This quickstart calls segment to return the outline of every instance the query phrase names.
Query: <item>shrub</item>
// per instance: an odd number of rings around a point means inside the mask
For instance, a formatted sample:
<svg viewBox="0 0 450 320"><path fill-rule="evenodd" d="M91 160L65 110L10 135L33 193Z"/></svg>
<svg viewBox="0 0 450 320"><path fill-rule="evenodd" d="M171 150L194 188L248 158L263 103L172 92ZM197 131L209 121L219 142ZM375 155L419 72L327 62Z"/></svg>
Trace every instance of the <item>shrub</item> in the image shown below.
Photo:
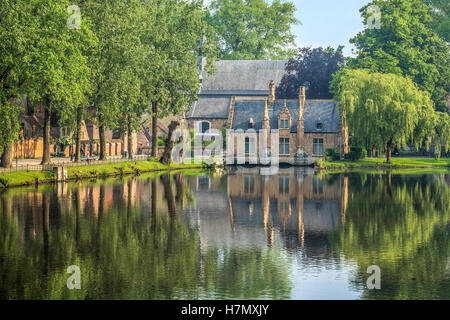
<svg viewBox="0 0 450 320"><path fill-rule="evenodd" d="M167 134L166 136L165 134L162 138L158 138L158 146L165 146L166 142L168 138Z"/></svg>
<svg viewBox="0 0 450 320"><path fill-rule="evenodd" d="M314 166L319 169L323 169L325 166L324 167L324 163L323 159L319 159L315 161Z"/></svg>
<svg viewBox="0 0 450 320"><path fill-rule="evenodd" d="M330 149L326 149L325 153L328 159L326 160L331 160L335 161L340 159L340 157L339 152L337 148L328 148Z"/></svg>
<svg viewBox="0 0 450 320"><path fill-rule="evenodd" d="M345 155L345 158L354 161L358 160L363 159L366 157L367 153L366 149L363 147L357 146L353 146L348 154Z"/></svg>

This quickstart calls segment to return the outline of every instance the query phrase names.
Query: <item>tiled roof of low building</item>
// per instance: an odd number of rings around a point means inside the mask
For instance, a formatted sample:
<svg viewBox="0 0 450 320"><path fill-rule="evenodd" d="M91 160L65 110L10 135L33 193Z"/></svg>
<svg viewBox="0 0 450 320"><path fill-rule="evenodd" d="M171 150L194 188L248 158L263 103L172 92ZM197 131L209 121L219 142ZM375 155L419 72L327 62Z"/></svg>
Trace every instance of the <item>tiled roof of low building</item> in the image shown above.
<svg viewBox="0 0 450 320"><path fill-rule="evenodd" d="M188 114L188 118L207 118L228 119L228 110L230 102L231 97L217 97L207 96L205 97L201 97L200 101L195 102L191 110Z"/></svg>
<svg viewBox="0 0 450 320"><path fill-rule="evenodd" d="M304 133L334 133L339 132L339 119L336 101L320 100L307 100L305 104L304 113ZM248 123L251 117L254 121L253 129L258 130L262 128L262 120L264 111L265 101L236 101L234 108L234 112L232 125L232 129L241 129L246 130L249 128ZM275 101L273 109L269 108L270 125L271 129L278 129L278 116L284 104L284 100ZM286 101L286 103L292 118L291 132L297 133L298 101ZM317 122L322 124L321 129L317 128Z"/></svg>
<svg viewBox="0 0 450 320"><path fill-rule="evenodd" d="M200 94L223 94L226 92L230 95L249 95L257 93L263 95L268 95L268 85L271 80L274 80L276 86L279 84L285 71L287 60L223 60L215 62L216 70L215 75L209 76L203 75L204 80Z"/></svg>

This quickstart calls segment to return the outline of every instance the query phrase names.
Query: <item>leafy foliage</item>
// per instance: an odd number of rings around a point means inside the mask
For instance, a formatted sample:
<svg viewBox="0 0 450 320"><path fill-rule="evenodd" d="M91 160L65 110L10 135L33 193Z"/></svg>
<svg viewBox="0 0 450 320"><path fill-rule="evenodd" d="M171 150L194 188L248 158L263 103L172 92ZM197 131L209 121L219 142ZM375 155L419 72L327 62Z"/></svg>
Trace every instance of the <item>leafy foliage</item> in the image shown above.
<svg viewBox="0 0 450 320"><path fill-rule="evenodd" d="M366 68L376 72L389 73L411 77L416 84L423 90L429 92L437 110L446 111L446 96L450 89L450 76L449 47L432 29L431 9L421 0L402 0L390 1L374 0L360 10L366 26L372 13L366 9L372 5L377 5L381 11L381 29L367 28L350 40L356 47L358 56L349 63L354 68Z"/></svg>
<svg viewBox="0 0 450 320"><path fill-rule="evenodd" d="M265 0L213 0L209 7L207 18L210 25L214 28L221 60L248 60L271 59L283 59L290 58L295 54L294 45L294 36L291 31L291 25L299 22L294 16L295 10L295 3L276 0L269 2Z"/></svg>
<svg viewBox="0 0 450 320"><path fill-rule="evenodd" d="M447 42L450 42L450 8L448 0L422 0L432 8L430 13L432 17L432 21L431 26L436 33L443 39Z"/></svg>
<svg viewBox="0 0 450 320"><path fill-rule="evenodd" d="M17 139L19 131L20 126L18 121L19 111L20 111L18 107L12 104L0 104L0 153L2 153L5 147L12 142Z"/></svg>
<svg viewBox="0 0 450 320"><path fill-rule="evenodd" d="M335 161L340 159L339 150L336 148L328 148L330 149L326 149L325 154L330 160Z"/></svg>
<svg viewBox="0 0 450 320"><path fill-rule="evenodd" d="M366 157L367 153L366 149L363 147L358 146L354 146L350 148L350 151L347 155L346 153L346 158L353 160L351 161L356 161L362 159L363 159Z"/></svg>
<svg viewBox="0 0 450 320"><path fill-rule="evenodd" d="M336 95L336 99L340 101L341 112L345 114L349 129L356 144L360 144L369 149L374 146L381 150L385 150L391 147L399 147L406 146L406 142L413 141L417 147L425 141L429 147L430 142L428 137L434 137L433 143L437 143L439 138L435 129L437 119L441 114L434 111L432 102L429 98L429 94L418 89L416 85L408 78L392 74L371 73L367 70L358 69L354 70L344 69L333 79L332 88ZM445 124L441 125L442 129L448 126L446 117L442 117ZM445 139L448 133L440 137Z"/></svg>
<svg viewBox="0 0 450 320"><path fill-rule="evenodd" d="M329 85L333 75L344 65L345 59L342 52L344 46L340 46L335 50L330 47L323 49L322 47L316 48L307 47L298 49L296 57L290 59L286 67L286 73L283 77L279 85L276 89L276 97L286 99L294 99L298 98L300 86L306 86L306 94L309 99L331 99L332 95L329 90Z"/></svg>

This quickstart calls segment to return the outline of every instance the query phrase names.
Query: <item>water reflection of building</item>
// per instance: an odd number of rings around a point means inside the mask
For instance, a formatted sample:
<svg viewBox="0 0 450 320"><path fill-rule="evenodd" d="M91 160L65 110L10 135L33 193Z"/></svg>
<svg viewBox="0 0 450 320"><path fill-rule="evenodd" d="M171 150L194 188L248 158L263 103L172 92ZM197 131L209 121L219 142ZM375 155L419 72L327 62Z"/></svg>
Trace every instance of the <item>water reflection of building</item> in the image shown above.
<svg viewBox="0 0 450 320"><path fill-rule="evenodd" d="M332 175L325 178L299 168L281 169L278 174L269 176L261 176L258 168L242 170L228 175L219 180L213 179L207 175L194 178L191 182L194 196L197 200L195 207L190 210L189 215L192 221L199 230L200 239L203 245L223 247L242 245L273 245L277 242L282 242L289 248L304 245L305 237L309 235L311 239L315 238L319 240L345 222L345 211L347 206L348 190L348 178L343 175Z"/></svg>
<svg viewBox="0 0 450 320"><path fill-rule="evenodd" d="M119 205L117 199L129 200L134 205L139 202L141 195L145 190L137 188L137 183L133 178L125 182L119 181L111 183L94 184L78 183L61 183L52 188L47 187L19 189L17 193L9 194L7 192L0 197L0 212L11 216L17 218L18 224L18 239L21 244L27 238L39 239L42 235L46 223L48 223L47 227L58 226L61 222L62 217L67 214L77 214L96 217L102 214L106 214L115 206ZM49 209L48 213L43 211L45 202Z"/></svg>

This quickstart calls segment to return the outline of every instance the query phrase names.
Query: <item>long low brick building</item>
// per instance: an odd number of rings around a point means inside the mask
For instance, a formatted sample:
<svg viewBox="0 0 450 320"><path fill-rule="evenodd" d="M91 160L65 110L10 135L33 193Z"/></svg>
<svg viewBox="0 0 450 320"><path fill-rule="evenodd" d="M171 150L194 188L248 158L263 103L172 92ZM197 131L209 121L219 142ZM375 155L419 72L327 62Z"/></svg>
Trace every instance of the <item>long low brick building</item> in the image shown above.
<svg viewBox="0 0 450 320"><path fill-rule="evenodd" d="M312 159L323 157L326 149L333 148L338 149L341 156L348 152L348 132L345 124L345 120L339 112L337 101L329 100L307 100L305 87L299 87L299 99L291 100L276 99L275 94L275 88L281 81L287 61L255 61L231 60L216 62L216 75L207 78L202 84L202 88L199 94L199 99L187 115L188 126L194 129L197 134L203 135L210 134L211 129L221 130L227 128L244 132L240 142L233 141L236 149L242 144L246 159L254 155L258 159L261 150L257 150L263 135L250 133L259 132L264 128L268 133L265 153L271 154L278 153L280 162L285 162L295 164L298 157ZM278 134L278 141L274 141L271 137L274 133Z"/></svg>

